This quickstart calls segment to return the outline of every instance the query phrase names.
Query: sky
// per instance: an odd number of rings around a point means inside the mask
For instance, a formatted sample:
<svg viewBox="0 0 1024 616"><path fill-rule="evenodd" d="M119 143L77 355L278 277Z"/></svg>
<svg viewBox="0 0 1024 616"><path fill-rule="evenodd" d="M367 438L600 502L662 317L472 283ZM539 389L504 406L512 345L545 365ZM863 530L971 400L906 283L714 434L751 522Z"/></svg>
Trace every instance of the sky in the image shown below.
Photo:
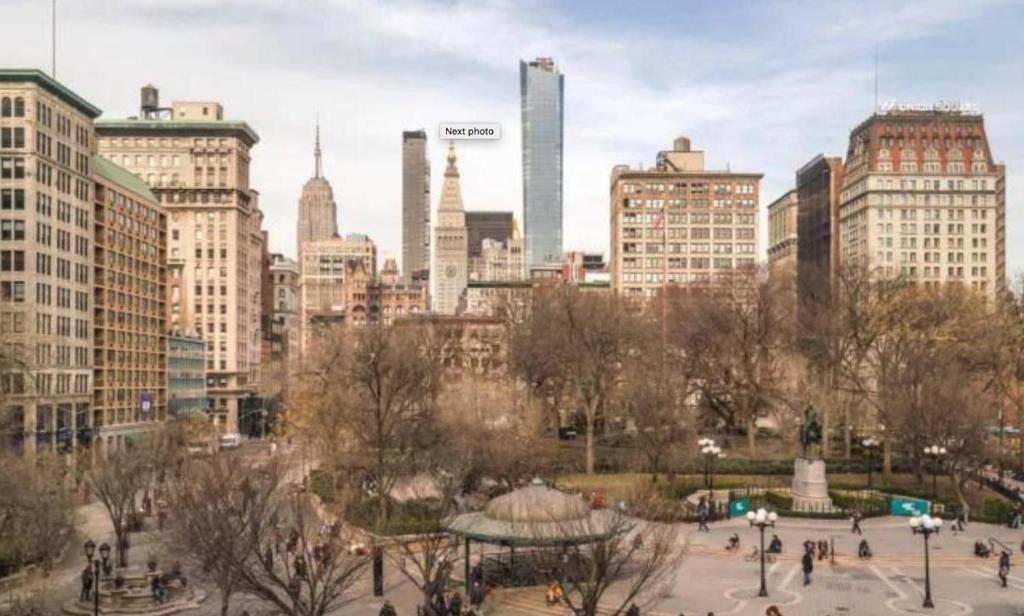
<svg viewBox="0 0 1024 616"><path fill-rule="evenodd" d="M1017 44L1024 29L1024 3L1013 0L846 1L727 1L353 0L58 0L57 78L114 118L138 114L139 87L150 82L159 87L162 100L216 100L224 103L226 118L246 120L262 137L252 155L251 185L260 191L272 251L294 255L297 203L303 183L312 175L314 124L320 116L325 172L335 191L341 233L367 233L377 242L380 257L401 257L401 131L424 128L430 139L433 209L440 194L446 147L437 137L440 122L500 122L502 140L457 143L464 201L468 210L507 210L522 220L519 59L552 56L565 73L564 248L609 253L609 174L615 164L651 166L657 153L683 134L706 153L708 167L763 173L761 208L793 186L795 170L819 153L845 156L850 131L873 112L877 48L879 100L920 103L957 99L977 104L983 113L994 158L1007 165L1008 270L1024 271L1024 210L1019 206L1024 185L1024 64ZM0 0L0 66L50 69L50 1Z"/></svg>

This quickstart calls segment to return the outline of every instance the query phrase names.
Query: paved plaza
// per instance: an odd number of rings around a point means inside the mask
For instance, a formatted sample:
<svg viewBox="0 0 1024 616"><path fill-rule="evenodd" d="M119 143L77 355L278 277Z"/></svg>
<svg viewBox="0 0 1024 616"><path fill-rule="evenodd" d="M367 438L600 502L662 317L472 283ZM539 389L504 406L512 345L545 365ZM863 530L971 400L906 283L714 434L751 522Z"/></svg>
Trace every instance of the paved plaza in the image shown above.
<svg viewBox="0 0 1024 616"><path fill-rule="evenodd" d="M872 560L858 560L856 550L860 537L851 534L847 522L780 518L775 531L784 542L783 554L768 566L768 599L756 597L759 580L759 561L747 559L758 535L742 519L713 524L711 533L697 533L695 525L687 525L679 537L686 550L675 574L661 591L660 597L642 613L654 616L700 615L762 616L769 605L777 605L785 616L883 616L891 614L932 614L936 616L1007 616L1024 614L1024 560L1018 551L1024 532L986 524L970 524L965 533L954 533L948 527L931 539L932 586L935 609L921 608L924 587L923 538L911 534L906 518L887 517L865 521L862 527L874 553ZM497 591L490 597L484 613L496 615L543 614L564 616L564 609L545 606L542 588ZM81 557L72 545L58 569L39 585L53 608L77 594ZM1008 588L1001 588L996 573L996 558L982 559L972 555L973 541L994 538L1013 548L1013 563ZM386 569L386 593L401 615L414 615L419 593L388 562ZM837 562L816 561L811 585L804 587L799 559L802 541L824 539L834 542ZM108 540L109 526L102 508L95 503L80 509L81 530L99 540ZM369 580L364 580L354 601L337 612L338 616L376 615L381 602L369 594ZM184 613L199 616L219 615L217 589L196 579L196 572L185 572L211 594L200 609ZM137 563L158 540L155 534L136 534L131 556ZM728 553L724 548L730 534L738 533L742 541L739 553ZM233 601L232 615L249 608L252 614L260 613L242 596Z"/></svg>

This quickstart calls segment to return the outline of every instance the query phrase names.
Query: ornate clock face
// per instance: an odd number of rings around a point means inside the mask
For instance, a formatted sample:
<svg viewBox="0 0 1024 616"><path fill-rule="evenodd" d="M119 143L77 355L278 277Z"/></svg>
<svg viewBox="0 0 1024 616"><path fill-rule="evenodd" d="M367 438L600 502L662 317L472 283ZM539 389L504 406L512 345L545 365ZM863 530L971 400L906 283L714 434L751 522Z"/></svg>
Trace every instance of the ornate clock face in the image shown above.
<svg viewBox="0 0 1024 616"><path fill-rule="evenodd" d="M456 266L452 265L448 265L446 268L445 273L448 278L453 278L457 275L457 270Z"/></svg>

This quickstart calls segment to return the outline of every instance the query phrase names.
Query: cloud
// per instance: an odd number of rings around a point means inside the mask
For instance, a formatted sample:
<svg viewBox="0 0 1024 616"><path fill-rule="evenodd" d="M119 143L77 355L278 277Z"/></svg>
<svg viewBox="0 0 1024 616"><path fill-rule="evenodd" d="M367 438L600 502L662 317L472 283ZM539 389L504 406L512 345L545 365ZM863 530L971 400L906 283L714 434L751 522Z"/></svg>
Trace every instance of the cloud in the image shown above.
<svg viewBox="0 0 1024 616"><path fill-rule="evenodd" d="M445 144L436 139L436 124L447 121L500 121L503 141L459 144L464 198L469 209L521 210L518 59L552 55L566 73L565 246L608 252L608 181L612 165L648 163L679 134L689 135L714 166L765 173L761 203L765 205L792 185L795 169L818 153L845 155L848 132L871 112L873 91L872 48L881 46L883 96L940 99L975 91L984 101L994 152L1018 175L1024 154L1016 108L1022 95L1015 52L997 53L1022 21L1011 3L993 1L789 3L689 3L678 12L652 2L618 8L601 2L349 0L93 0L61 4L60 78L115 117L135 113L138 87L152 80L166 99L215 99L224 102L228 116L244 118L263 138L254 151L253 185L260 189L273 249L293 254L296 199L312 168L312 125L318 110L322 119L326 170L338 197L342 230L368 233L378 242L382 255L400 256L401 130L423 128L430 134L435 206L440 187ZM48 66L48 8L23 0L1 9L0 34L14 64ZM1023 217L1010 207L1010 264L1024 262L1024 250L1013 241ZM950 76L943 64L966 61L976 68ZM1012 176L1011 197L1021 187Z"/></svg>

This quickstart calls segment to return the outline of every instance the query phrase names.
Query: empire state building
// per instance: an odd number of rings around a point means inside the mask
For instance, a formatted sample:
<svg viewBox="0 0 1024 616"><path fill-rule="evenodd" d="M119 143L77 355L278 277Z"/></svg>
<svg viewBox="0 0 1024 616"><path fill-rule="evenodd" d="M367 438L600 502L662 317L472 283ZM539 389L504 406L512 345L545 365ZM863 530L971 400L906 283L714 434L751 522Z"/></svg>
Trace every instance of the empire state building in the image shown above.
<svg viewBox="0 0 1024 616"><path fill-rule="evenodd" d="M301 256L305 243L330 239L337 236L338 232L336 206L331 185L323 175L319 128L317 124L314 154L315 158L314 176L307 181L303 187L299 203L297 234L297 245Z"/></svg>

